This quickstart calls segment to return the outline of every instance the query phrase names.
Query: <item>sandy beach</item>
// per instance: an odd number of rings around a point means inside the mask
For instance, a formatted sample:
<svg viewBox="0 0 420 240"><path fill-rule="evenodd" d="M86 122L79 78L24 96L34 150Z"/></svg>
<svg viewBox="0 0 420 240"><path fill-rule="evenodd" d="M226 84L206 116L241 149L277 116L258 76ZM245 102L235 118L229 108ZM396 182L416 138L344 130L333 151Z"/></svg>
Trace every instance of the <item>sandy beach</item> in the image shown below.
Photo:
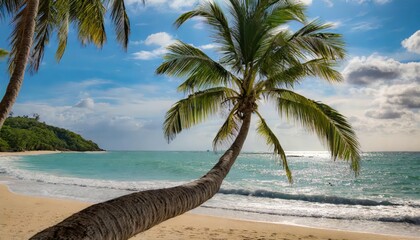
<svg viewBox="0 0 420 240"><path fill-rule="evenodd" d="M367 240L416 239L403 237L351 232L319 229L295 226L237 220L224 218L206 216L187 213L183 215L167 221L143 233L142 233L131 239L248 239L286 239L290 240L295 239L354 239ZM11 193L5 185L0 185L0 239L27 239L37 232L62 220L73 213L89 206L89 203L68 200L27 196Z"/></svg>

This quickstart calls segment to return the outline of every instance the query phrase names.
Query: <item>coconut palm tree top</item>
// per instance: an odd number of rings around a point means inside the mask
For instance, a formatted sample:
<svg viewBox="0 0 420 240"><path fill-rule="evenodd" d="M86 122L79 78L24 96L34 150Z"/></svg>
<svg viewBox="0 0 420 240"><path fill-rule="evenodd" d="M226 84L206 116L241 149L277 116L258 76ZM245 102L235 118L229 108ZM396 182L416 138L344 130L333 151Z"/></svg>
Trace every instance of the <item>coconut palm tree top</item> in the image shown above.
<svg viewBox="0 0 420 240"><path fill-rule="evenodd" d="M341 34L327 32L331 25L316 20L308 22L304 16L305 5L285 0L228 0L226 9L214 1L204 1L195 9L181 15L174 24L179 27L191 18L200 17L211 28L212 38L218 45L217 51L221 59L214 60L199 49L180 41L168 46L169 53L165 55L163 63L157 68L157 73L186 79L177 89L188 96L175 103L167 113L164 124L164 132L168 141L173 140L178 133L206 120L209 116L228 111L226 120L217 133L213 141L214 147L234 139L245 115L252 114L258 116L257 131L273 149L275 154L282 163L289 181L293 181L284 150L279 140L258 110L262 100L268 100L274 104L280 117L293 120L317 135L331 153L334 160L338 158L350 161L351 169L357 174L359 170L359 145L354 132L344 116L334 109L325 104L307 98L293 91L294 87L308 77L318 77L331 83L340 82L342 78L341 74L334 68L339 60L343 59L345 55L344 45ZM301 23L302 27L294 32L287 29L286 24L292 21Z"/></svg>

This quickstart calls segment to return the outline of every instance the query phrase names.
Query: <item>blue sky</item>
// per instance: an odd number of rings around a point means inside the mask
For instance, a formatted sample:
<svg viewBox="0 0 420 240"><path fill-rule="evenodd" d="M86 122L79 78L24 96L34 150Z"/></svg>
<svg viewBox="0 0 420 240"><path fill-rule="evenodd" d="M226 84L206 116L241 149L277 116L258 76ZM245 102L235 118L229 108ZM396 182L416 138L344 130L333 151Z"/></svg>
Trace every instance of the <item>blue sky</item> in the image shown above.
<svg viewBox="0 0 420 240"><path fill-rule="evenodd" d="M173 27L173 22L181 13L194 7L199 0L148 0L144 7L139 0L127 0L132 29L128 51L124 52L115 40L115 35L108 19L107 26L108 41L101 50L93 46L82 47L78 41L74 30L71 30L67 50L61 62L57 64L54 58L56 46L55 37L51 39L39 72L34 75L26 74L23 87L13 111L15 115L39 113L42 121L72 130L96 142L104 149L137 150L209 150L215 133L222 123L222 116L217 116L206 122L182 133L170 144L165 143L162 130L162 124L166 110L183 96L175 91L182 80L155 75L154 71L161 62L166 46L177 38L202 49L212 57L217 58L209 31L200 19L190 21L179 29ZM420 23L419 18L420 4L416 1L378 0L301 0L308 5L308 19L319 18L334 25L333 31L344 35L348 57L338 66L346 81L337 85L329 85L317 79L308 79L295 90L311 98L331 105L347 116L355 128L364 151L399 150L420 150ZM286 150L324 150L315 136L290 122L280 120L270 104L263 104L261 110ZM246 151L265 151L270 150L252 130L245 146ZM9 48L7 39L11 29L8 18L0 23L0 48ZM4 92L8 79L6 60L0 63L0 92ZM296 23L286 26L291 30L296 29Z"/></svg>

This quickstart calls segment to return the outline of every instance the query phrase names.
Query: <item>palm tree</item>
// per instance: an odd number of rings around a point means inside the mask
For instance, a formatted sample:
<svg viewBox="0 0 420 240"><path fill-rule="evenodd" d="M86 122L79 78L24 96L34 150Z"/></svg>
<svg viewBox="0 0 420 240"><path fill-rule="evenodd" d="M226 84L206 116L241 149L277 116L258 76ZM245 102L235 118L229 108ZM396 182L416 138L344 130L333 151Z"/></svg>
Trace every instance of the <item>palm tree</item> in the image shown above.
<svg viewBox="0 0 420 240"><path fill-rule="evenodd" d="M221 7L216 2L204 1L196 9L181 15L176 21L177 26L194 17L203 17L213 31L213 38L219 45L220 61L213 60L197 48L179 41L170 46L164 61L157 69L157 73L187 79L177 89L190 95L179 101L167 112L164 124L164 133L169 142L180 132L223 110L227 110L227 118L214 139L214 146L232 139L232 143L213 168L201 178L186 184L170 188L144 191L130 194L102 203L96 204L35 235L32 239L126 239L155 225L170 218L177 216L200 205L217 193L222 183L240 152L250 128L252 115L256 115L259 119L257 130L274 149L274 154L281 159L289 181L293 181L286 157L278 139L257 110L261 99L272 100L281 116L294 119L308 129L316 133L328 147L334 159L338 158L351 161L351 168L357 173L359 169L359 152L356 137L345 117L329 106L309 99L293 91L293 87L309 76L319 77L330 82L341 81L341 74L333 69L335 61L344 57L343 43L340 35L324 32L329 26L316 21L305 23L304 6L284 0L229 0L228 10L231 15L228 19ZM293 20L301 22L305 25L294 33L282 30L280 26Z"/></svg>
<svg viewBox="0 0 420 240"><path fill-rule="evenodd" d="M11 49L9 61L9 71L11 75L5 94L0 103L0 129L12 108L15 102L22 85L27 64L30 58L29 66L32 73L37 72L43 57L46 44L48 43L52 34L56 31L58 40L58 46L55 57L57 61L60 61L66 48L69 28L72 24L76 25L78 32L78 37L83 45L92 43L101 48L106 40L106 36L104 24L104 18L106 11L106 6L110 5L111 13L111 17L114 23L117 34L117 39L123 46L126 50L128 43L128 37L130 33L130 25L123 0L80 0L76 1L60 0L53 1L49 0L0 0L0 19L7 15L13 16L14 29L11 35Z"/></svg>

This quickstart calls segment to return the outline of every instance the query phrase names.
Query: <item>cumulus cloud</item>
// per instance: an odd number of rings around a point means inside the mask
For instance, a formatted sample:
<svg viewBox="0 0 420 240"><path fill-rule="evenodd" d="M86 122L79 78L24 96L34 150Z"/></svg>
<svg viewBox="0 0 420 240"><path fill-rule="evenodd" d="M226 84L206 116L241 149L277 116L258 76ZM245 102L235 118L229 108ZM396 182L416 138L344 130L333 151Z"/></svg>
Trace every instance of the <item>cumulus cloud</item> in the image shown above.
<svg viewBox="0 0 420 240"><path fill-rule="evenodd" d="M366 111L365 115L368 117L378 119L395 119L399 118L404 114L402 111L398 111L393 109L387 108L382 108L384 109L380 109L370 110Z"/></svg>
<svg viewBox="0 0 420 240"><path fill-rule="evenodd" d="M372 55L368 57L355 57L351 59L343 71L343 75L347 82L356 85L368 85L380 82L380 83L420 81L420 63L416 62L402 63L394 59L376 55Z"/></svg>
<svg viewBox="0 0 420 240"><path fill-rule="evenodd" d="M145 45L156 45L161 47L165 47L171 44L175 41L173 37L169 34L165 32L157 32L159 33L155 33L148 36L145 41L144 40Z"/></svg>
<svg viewBox="0 0 420 240"><path fill-rule="evenodd" d="M410 52L420 54L420 30L419 30L409 37L410 38L405 39L401 42L402 46L408 50Z"/></svg>
<svg viewBox="0 0 420 240"><path fill-rule="evenodd" d="M79 108L83 108L92 109L94 108L95 104L94 100L91 98L86 98L84 99L83 99L76 104L75 107Z"/></svg>
<svg viewBox="0 0 420 240"><path fill-rule="evenodd" d="M359 106L364 112L363 116L359 115L359 127L363 131L380 132L385 133L404 132L410 135L420 127L416 124L420 117L420 62L412 62L404 63L388 57L385 57L376 54L366 57L355 57L350 60L343 71L343 75L346 81L354 86L349 92L355 97L362 98L366 98L364 106Z"/></svg>
<svg viewBox="0 0 420 240"><path fill-rule="evenodd" d="M369 92L370 94L371 100L364 106L370 109L365 111L365 116L369 118L380 119L400 119L404 116L416 116L420 117L419 113L420 103L420 84L416 82L411 83L379 85L374 89L361 87L363 88L358 93ZM405 121L412 121L414 120L409 118Z"/></svg>
<svg viewBox="0 0 420 240"><path fill-rule="evenodd" d="M420 84L413 83L411 84L405 85L401 85L393 86L388 88L388 91L385 91L384 95L386 98L387 103L394 105L398 105L401 107L411 109L416 109L420 108Z"/></svg>
<svg viewBox="0 0 420 240"><path fill-rule="evenodd" d="M375 117L366 117L361 116L357 117L351 117L349 120L354 128L358 133L359 137L361 135L365 136L379 133L382 138L375 139L376 143L381 143L385 139L389 138L389 134L392 134L395 138L391 138L396 142L397 137L396 139L395 135L398 134L412 134L417 132L418 128L415 121L410 114L403 113L399 118L389 118L393 116L388 116L388 118L383 118L388 115L381 110L377 114L376 112L372 113ZM404 141L411 139L411 141L414 139L411 137L407 138L407 135L405 135Z"/></svg>
<svg viewBox="0 0 420 240"><path fill-rule="evenodd" d="M159 47L149 51L145 50L137 51L139 52L132 53L133 58L139 60L148 60L155 59L160 57L167 52L167 51L166 47L171 44L175 42L175 39L169 34L165 32L160 32L149 35L143 42L146 46L155 46Z"/></svg>

